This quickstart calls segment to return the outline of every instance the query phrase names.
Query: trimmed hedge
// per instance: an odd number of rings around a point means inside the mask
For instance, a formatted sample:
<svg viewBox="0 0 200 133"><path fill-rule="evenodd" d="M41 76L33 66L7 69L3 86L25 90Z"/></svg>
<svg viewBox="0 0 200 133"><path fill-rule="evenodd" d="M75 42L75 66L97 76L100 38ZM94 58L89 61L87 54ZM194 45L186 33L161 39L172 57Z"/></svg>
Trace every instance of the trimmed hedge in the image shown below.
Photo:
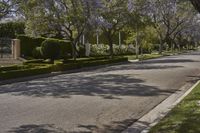
<svg viewBox="0 0 200 133"><path fill-rule="evenodd" d="M35 59L42 59L43 58L42 53L42 47L35 47L37 48L33 49L32 54Z"/></svg>
<svg viewBox="0 0 200 133"><path fill-rule="evenodd" d="M21 55L24 57L32 57L33 55L32 56L33 51L36 47L40 47L42 43L42 42L46 40L46 38L40 37L39 38L31 37L24 35L20 35L16 38L20 39L21 47Z"/></svg>
<svg viewBox="0 0 200 133"><path fill-rule="evenodd" d="M64 59L67 58L71 58L73 54L72 50L73 52L72 46L70 41L64 40L58 40L58 42L60 46L61 49L60 54L60 58Z"/></svg>
<svg viewBox="0 0 200 133"><path fill-rule="evenodd" d="M64 71L78 69L88 67L103 65L114 63L116 63L128 61L128 58L124 57L116 57L112 59L105 58L103 59L95 60L93 59L76 61L71 63L65 64L62 62L57 62L53 65L44 64L43 62L45 61L41 60L37 60L31 61L24 63L27 65L20 66L2 67L0 69L0 80L4 80L9 79L22 77L31 76L42 74L47 74L53 72L60 71Z"/></svg>
<svg viewBox="0 0 200 133"><path fill-rule="evenodd" d="M44 46L48 45L46 44L50 44L48 47L51 45L51 46L54 45L53 47L55 47L52 50L48 49L50 50L46 51L46 54L44 53L41 54L45 56L47 54L53 54L52 52L57 51L59 55L57 55L57 58L62 59L67 59L72 57L72 46L70 42L70 41L65 40L61 40L49 38L47 40L42 43L42 52L45 52L44 50L45 48ZM45 44L47 45L45 45L43 44L47 43ZM51 53L49 52L51 51Z"/></svg>
<svg viewBox="0 0 200 133"><path fill-rule="evenodd" d="M34 64L39 63L44 63L44 60L42 59L36 59L32 60L26 61L22 64L28 65L26 64L32 64L30 63Z"/></svg>
<svg viewBox="0 0 200 133"><path fill-rule="evenodd" d="M60 53L61 49L60 51L60 46L58 41L53 39L48 39L44 41L43 42L41 47L42 56L46 59L51 59L51 61L53 61L59 57Z"/></svg>
<svg viewBox="0 0 200 133"><path fill-rule="evenodd" d="M52 71L52 67L46 66L42 66L44 67L39 67L27 69L21 69L17 70L5 71L0 72L0 80L10 79L13 78L17 78L31 76L42 74L44 74L51 73Z"/></svg>
<svg viewBox="0 0 200 133"><path fill-rule="evenodd" d="M50 38L36 37L38 38L34 37L30 37L25 35L18 35L18 37L16 38L20 39L21 43L21 53L23 57L32 57L36 56L37 59L39 57L41 53L39 54L38 52L40 51L38 47L41 47L42 43L46 40L48 39L49 40L53 40L57 42L55 43L59 45L61 50L60 49L60 53L59 58L67 58L72 57L72 49L71 42L66 40L62 40Z"/></svg>
<svg viewBox="0 0 200 133"><path fill-rule="evenodd" d="M0 72L5 71L9 71L21 69L28 68L28 66L20 65L21 66L15 65L11 66L3 67L0 67Z"/></svg>

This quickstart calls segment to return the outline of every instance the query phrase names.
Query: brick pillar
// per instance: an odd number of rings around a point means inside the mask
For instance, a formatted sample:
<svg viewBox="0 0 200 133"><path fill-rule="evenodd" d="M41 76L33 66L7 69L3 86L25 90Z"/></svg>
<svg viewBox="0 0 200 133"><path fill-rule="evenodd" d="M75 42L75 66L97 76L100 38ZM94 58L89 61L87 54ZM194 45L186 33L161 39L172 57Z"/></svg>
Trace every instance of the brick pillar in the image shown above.
<svg viewBox="0 0 200 133"><path fill-rule="evenodd" d="M13 39L12 42L12 54L14 59L18 59L21 55L20 44L20 40L18 39Z"/></svg>

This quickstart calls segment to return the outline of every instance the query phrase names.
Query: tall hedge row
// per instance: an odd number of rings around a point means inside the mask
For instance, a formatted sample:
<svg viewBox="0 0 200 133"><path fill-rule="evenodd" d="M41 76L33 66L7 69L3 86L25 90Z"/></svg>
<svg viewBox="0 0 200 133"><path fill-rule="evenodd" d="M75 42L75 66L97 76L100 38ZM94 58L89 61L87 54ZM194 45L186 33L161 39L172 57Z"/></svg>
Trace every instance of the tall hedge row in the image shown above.
<svg viewBox="0 0 200 133"><path fill-rule="evenodd" d="M20 41L21 47L21 53L22 57L32 57L33 50L37 47L41 46L42 42L46 40L46 38L40 37L39 38L31 37L24 35L20 35L17 37Z"/></svg>
<svg viewBox="0 0 200 133"><path fill-rule="evenodd" d="M50 38L36 37L32 37L24 35L20 35L16 38L20 39L21 45L21 55L24 57L33 57L33 54L38 54L37 51L39 51L40 48L38 47L41 47L43 42L47 40L54 40L54 41L58 46L59 44L60 50L59 54L60 52L59 58L64 58L68 56L71 56L72 54L72 47L70 41L64 40L54 39ZM40 55L37 56L40 57Z"/></svg>
<svg viewBox="0 0 200 133"><path fill-rule="evenodd" d="M24 22L8 22L6 23L0 23L0 38L5 38L3 37L9 38L13 38L11 39L17 38L15 37L19 34L24 34L25 30L25 26Z"/></svg>

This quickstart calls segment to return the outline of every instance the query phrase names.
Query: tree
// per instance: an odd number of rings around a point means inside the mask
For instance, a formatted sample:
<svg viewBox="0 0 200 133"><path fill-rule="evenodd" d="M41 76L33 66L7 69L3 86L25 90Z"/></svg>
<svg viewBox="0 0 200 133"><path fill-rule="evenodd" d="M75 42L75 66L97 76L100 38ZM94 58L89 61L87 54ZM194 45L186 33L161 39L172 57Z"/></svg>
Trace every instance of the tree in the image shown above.
<svg viewBox="0 0 200 133"><path fill-rule="evenodd" d="M12 7L10 3L10 0L1 0L0 3L0 20L10 13Z"/></svg>
<svg viewBox="0 0 200 133"><path fill-rule="evenodd" d="M200 0L190 0L191 2L198 11L200 12Z"/></svg>
<svg viewBox="0 0 200 133"><path fill-rule="evenodd" d="M186 28L191 27L189 26L191 21L195 15L191 7L189 3L190 2L177 0L178 1L170 0L151 0L150 7L150 15L155 28L159 36L160 44L160 48L159 52L162 53L163 48L163 44L166 43L171 46L172 50L174 50L175 44L175 40L178 34Z"/></svg>
<svg viewBox="0 0 200 133"><path fill-rule="evenodd" d="M102 0L103 8L101 8L98 20L98 22L97 22L99 26L103 31L103 34L104 32L106 39L107 37L109 47L111 59L113 56L113 39L117 32L123 29L127 23L128 5L128 1L126 0L111 0L113 1Z"/></svg>
<svg viewBox="0 0 200 133"><path fill-rule="evenodd" d="M130 41L135 42L136 56L137 59L139 55L139 48L141 48L141 42L142 42L141 38L144 31L143 30L147 25L148 27L149 23L146 10L147 11L146 7L148 3L147 2L146 0L129 0L128 7L128 11L129 11L127 19L128 19L127 32L128 30L130 37L129 35L128 40L132 40Z"/></svg>
<svg viewBox="0 0 200 133"><path fill-rule="evenodd" d="M85 0L57 0L41 1L37 1L31 0L29 1L23 1L21 5L22 8L27 20L26 23L27 29L27 33L31 34L35 36L36 36L49 33L54 34L56 33L54 32L60 31L64 38L64 39L69 40L71 41L73 50L73 57L75 61L76 59L77 53L77 49L76 47L88 24L90 24L91 20L95 15L93 15L97 9L101 7L101 3L97 0L93 0L89 1Z"/></svg>
<svg viewBox="0 0 200 133"><path fill-rule="evenodd" d="M10 15L11 16L15 14L17 12L18 8L18 2L19 4L18 0L0 0L0 21L4 18L9 16Z"/></svg>

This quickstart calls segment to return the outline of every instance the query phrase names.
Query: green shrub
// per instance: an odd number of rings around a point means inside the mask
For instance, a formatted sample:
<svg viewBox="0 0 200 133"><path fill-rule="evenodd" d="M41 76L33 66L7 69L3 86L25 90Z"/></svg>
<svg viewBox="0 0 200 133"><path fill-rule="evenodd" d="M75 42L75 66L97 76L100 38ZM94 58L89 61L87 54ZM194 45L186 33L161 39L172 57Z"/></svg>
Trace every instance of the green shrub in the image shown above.
<svg viewBox="0 0 200 133"><path fill-rule="evenodd" d="M67 64L63 64L63 62L59 61L58 61L53 65L42 63L45 61L43 60L34 60L27 62L25 62L25 65L16 66L4 67L0 67L0 80L23 77L32 76L40 74L45 74L50 73L53 71L64 71L77 69L86 67L90 67L94 66L110 64L111 63L115 63L128 61L128 58L122 57L115 57L112 59L107 58L109 57L102 57L100 58L92 58L88 60L81 60L73 62Z"/></svg>
<svg viewBox="0 0 200 133"><path fill-rule="evenodd" d="M12 66L0 67L0 72L5 71L9 71L21 69L29 68L29 66L19 65L14 65Z"/></svg>
<svg viewBox="0 0 200 133"><path fill-rule="evenodd" d="M153 44L146 42L148 41L143 41L143 43L141 47L141 50L140 51L144 54L151 54L153 49Z"/></svg>
<svg viewBox="0 0 200 133"><path fill-rule="evenodd" d="M40 37L31 37L24 35L18 35L18 37L16 38L20 39L21 43L21 51L22 57L31 57L40 58L39 52L39 48L36 47L41 47L42 43L48 39L46 38ZM58 44L60 47L59 59L60 58L71 58L72 56L72 47L70 41L64 40L62 40L54 39L51 38L47 40L55 40L54 41L54 43Z"/></svg>
<svg viewBox="0 0 200 133"><path fill-rule="evenodd" d="M22 69L7 71L1 71L0 74L0 80L2 80L14 78L24 77L37 75L42 74L51 73L52 69L52 67L48 66L42 66L44 67L39 67L26 69Z"/></svg>
<svg viewBox="0 0 200 133"><path fill-rule="evenodd" d="M42 59L43 58L42 55L42 47L36 47L32 52L33 57L37 59Z"/></svg>
<svg viewBox="0 0 200 133"><path fill-rule="evenodd" d="M59 40L55 39L57 44L60 46L60 53L59 58L63 59L66 58L71 58L72 56L72 46L70 41L64 40Z"/></svg>
<svg viewBox="0 0 200 133"><path fill-rule="evenodd" d="M91 56L95 56L93 57L100 56L105 56L109 55L109 46L107 45L102 44L98 45L91 45ZM113 44L113 49L114 55L127 55L134 54L135 52L134 48L132 48L128 45L119 45Z"/></svg>
<svg viewBox="0 0 200 133"><path fill-rule="evenodd" d="M34 56L32 54L33 50L37 47L40 47L43 41L47 40L46 39L41 37L37 38L31 37L24 35L20 35L16 38L20 39L21 47L21 53L22 57L30 57Z"/></svg>
<svg viewBox="0 0 200 133"><path fill-rule="evenodd" d="M59 57L61 49L59 43L59 41L54 39L49 39L45 40L42 44L42 55L47 59L51 59L51 61L53 61Z"/></svg>
<svg viewBox="0 0 200 133"><path fill-rule="evenodd" d="M109 55L109 46L107 45L102 44L98 45L94 44L96 45L91 45L91 51L90 55L95 57L96 56L105 56Z"/></svg>
<svg viewBox="0 0 200 133"><path fill-rule="evenodd" d="M86 50L85 46L81 45L80 45L78 49L79 55L81 57L85 57L86 55L85 56Z"/></svg>
<svg viewBox="0 0 200 133"><path fill-rule="evenodd" d="M24 62L23 64L40 64L44 63L44 60L42 59L36 59L32 60L29 60Z"/></svg>
<svg viewBox="0 0 200 133"><path fill-rule="evenodd" d="M16 35L20 34L24 34L25 26L24 22L9 22L5 23L0 23L0 38L4 38L4 37L8 38L12 38L12 39L16 38Z"/></svg>

